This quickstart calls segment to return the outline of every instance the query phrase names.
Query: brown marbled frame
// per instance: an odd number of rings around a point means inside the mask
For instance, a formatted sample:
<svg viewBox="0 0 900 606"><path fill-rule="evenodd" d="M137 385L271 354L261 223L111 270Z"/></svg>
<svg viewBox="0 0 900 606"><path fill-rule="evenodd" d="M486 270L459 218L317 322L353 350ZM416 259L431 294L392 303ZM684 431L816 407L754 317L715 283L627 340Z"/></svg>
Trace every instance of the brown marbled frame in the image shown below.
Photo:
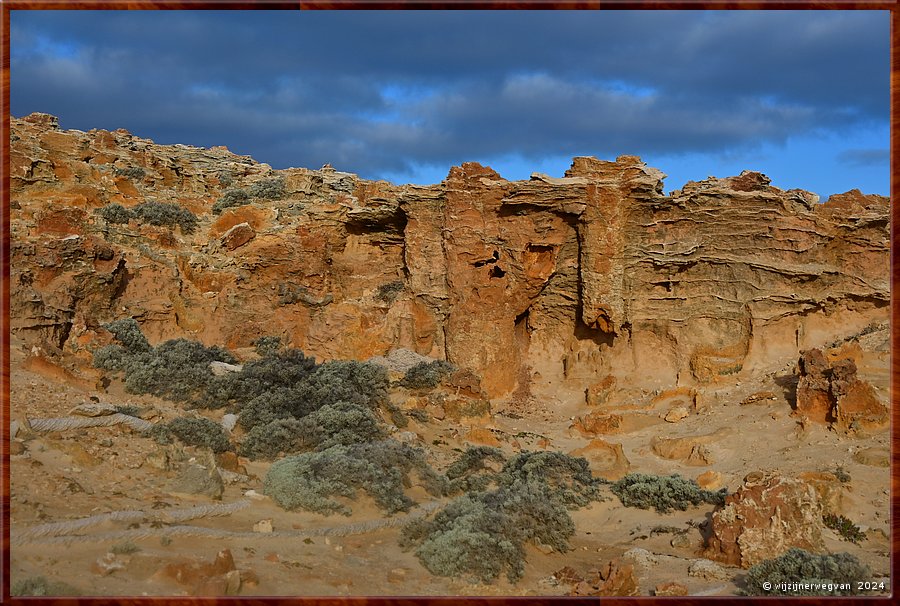
<svg viewBox="0 0 900 606"><path fill-rule="evenodd" d="M292 1L288 0L167 0L145 1L106 0L1 0L3 17L0 26L0 54L2 73L2 119L0 123L2 212L0 216L0 369L0 467L0 514L2 518L2 547L0 551L0 602L55 604L83 603L92 605L135 604L185 605L194 604L245 604L300 603L318 606L341 606L375 604L403 606L424 603L445 605L460 603L499 606L505 604L595 603L618 604L639 602L644 604L699 603L710 606L724 605L736 599L744 603L761 602L772 604L784 602L856 604L866 602L886 602L886 598L755 598L710 597L662 598L551 598L503 597L497 598L447 597L402 598L398 597L302 598L122 598L108 597L78 598L10 598L10 481L9 470L10 376L10 307L10 231L9 166L10 74L9 41L11 10L75 10L278 9L285 10L374 9L391 10L414 9L563 9L596 10L653 9L724 10L739 9L795 10L889 10L891 14L891 199L900 189L900 164L897 160L900 143L900 4L897 0L646 0L590 0L586 1L498 0L487 2L476 0L329 0ZM900 379L900 359L891 355L892 452L891 511L892 544L891 573L892 582L900 578L897 573L898 522L900 478L897 473L897 458L900 445L900 401L894 387ZM900 283L900 265L891 255L892 328L900 322L900 302L894 296L894 286ZM891 246L893 251L900 240L900 208L891 203ZM891 342L892 354L900 348L900 332L892 329Z"/></svg>

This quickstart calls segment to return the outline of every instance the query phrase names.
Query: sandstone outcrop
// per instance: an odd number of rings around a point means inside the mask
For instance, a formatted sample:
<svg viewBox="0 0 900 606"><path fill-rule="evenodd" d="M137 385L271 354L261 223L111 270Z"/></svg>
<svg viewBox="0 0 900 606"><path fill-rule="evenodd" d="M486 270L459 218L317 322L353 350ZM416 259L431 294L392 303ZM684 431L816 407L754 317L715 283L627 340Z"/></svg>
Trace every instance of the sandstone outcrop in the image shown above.
<svg viewBox="0 0 900 606"><path fill-rule="evenodd" d="M748 568L764 560L777 557L793 546L814 552L823 552L822 526L823 507L819 500L816 487L804 481L786 477L774 472L753 472L746 477L742 486L733 494L726 496L725 506L713 513L705 556L724 563Z"/></svg>
<svg viewBox="0 0 900 606"><path fill-rule="evenodd" d="M889 409L881 402L870 384L859 379L855 362L849 358L839 359L830 364L821 350L813 349L802 352L799 365L800 373L796 397L796 413L814 422L831 424L837 429L846 433L857 434L886 428L890 421Z"/></svg>
<svg viewBox="0 0 900 606"><path fill-rule="evenodd" d="M234 348L248 347L258 337L272 334L316 357L366 359L402 348L476 372L489 398L567 382L599 404L604 396L600 378L614 375L623 384L639 384L650 375L668 384L697 385L799 353L886 317L889 304L889 208L887 198L850 192L819 205L807 191L777 189L760 173L693 182L665 196L661 172L628 155L611 162L579 156L561 179L535 174L529 181L507 181L491 169L472 162L451 169L445 181L429 187L368 181L332 168L276 170L219 147L162 146L120 130L63 131L53 116L35 114L11 121L11 327L26 344L87 367L92 349L110 340L101 324L125 316L136 318L152 342L181 336ZM152 200L179 204L199 216L194 233L136 222L109 224L93 211L112 202L128 208ZM260 200L213 215L212 206L229 188L246 188L275 176L285 181L283 199Z"/></svg>

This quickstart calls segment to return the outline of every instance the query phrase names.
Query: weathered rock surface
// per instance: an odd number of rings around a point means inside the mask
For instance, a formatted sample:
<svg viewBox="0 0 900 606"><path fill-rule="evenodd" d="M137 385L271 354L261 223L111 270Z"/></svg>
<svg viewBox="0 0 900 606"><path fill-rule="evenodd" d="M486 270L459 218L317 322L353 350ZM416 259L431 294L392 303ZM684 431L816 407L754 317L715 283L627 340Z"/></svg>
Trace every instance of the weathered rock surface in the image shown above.
<svg viewBox="0 0 900 606"><path fill-rule="evenodd" d="M630 464L624 452L621 444L607 442L601 439L593 439L585 446L568 453L572 456L583 457L587 460L594 475L609 480L617 480L627 474L630 468Z"/></svg>
<svg viewBox="0 0 900 606"><path fill-rule="evenodd" d="M823 552L822 525L823 508L813 485L801 480L785 477L774 472L753 472L745 478L744 484L733 494L726 497L725 506L712 514L711 531L705 551L706 557L728 564L748 568L766 559L777 557L793 546L815 552Z"/></svg>
<svg viewBox="0 0 900 606"><path fill-rule="evenodd" d="M886 428L890 421L889 410L878 398L870 384L859 379L855 362L849 358L840 359L830 364L821 350L813 349L802 352L799 365L800 371L796 400L796 413L814 422L831 424L838 430L852 434L864 433Z"/></svg>
<svg viewBox="0 0 900 606"><path fill-rule="evenodd" d="M471 162L452 168L443 183L427 187L366 181L330 168L276 170L223 149L157 145L123 131L62 131L55 117L36 114L11 121L11 327L29 347L37 344L86 377L92 349L110 340L100 324L125 316L137 318L151 342L182 336L237 349L272 333L320 359L368 359L402 347L423 356L449 360L484 377L483 388L491 398L566 381L583 391L606 375L634 385L652 375L669 384L698 384L783 359L887 317L889 298L889 199L850 192L819 205L807 191L775 189L759 172L692 183L664 196L661 173L629 155L612 162L579 156L561 179L535 174L530 181L508 181L489 168ZM128 207L150 200L175 202L199 215L199 227L193 234L135 222L110 225L92 211L111 202ZM211 207L226 191L277 176L285 180L285 196L211 214Z"/></svg>
<svg viewBox="0 0 900 606"><path fill-rule="evenodd" d="M617 560L612 560L602 565L599 569L591 571L584 578L571 569L561 571L556 574L558 578L566 579L570 582L574 582L574 586L569 595L574 596L635 596L639 594L639 583L632 564L625 564Z"/></svg>

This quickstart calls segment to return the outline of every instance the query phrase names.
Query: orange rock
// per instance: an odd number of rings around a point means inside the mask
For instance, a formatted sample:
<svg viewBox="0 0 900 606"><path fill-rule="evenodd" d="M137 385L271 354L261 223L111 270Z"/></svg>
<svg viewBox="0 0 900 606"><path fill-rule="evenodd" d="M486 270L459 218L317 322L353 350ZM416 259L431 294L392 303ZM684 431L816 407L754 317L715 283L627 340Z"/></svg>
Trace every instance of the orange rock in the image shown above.
<svg viewBox="0 0 900 606"><path fill-rule="evenodd" d="M623 597L639 595L638 581L632 564L623 564L616 559L607 563L597 570L592 578L578 583L570 595L581 596L614 596Z"/></svg>
<svg viewBox="0 0 900 606"><path fill-rule="evenodd" d="M399 186L366 180L328 168L273 171L285 181L285 200L259 201L212 216L208 209L223 193L223 175L231 173L237 187L274 176L270 167L223 150L160 145L115 131L61 131L54 116L10 118L10 219L17 227L10 257L10 325L26 346L43 345L72 354L78 343L73 323L93 328L124 314L140 318L152 343L182 337L240 349L264 334L280 334L319 359L366 359L400 347L447 360L484 378L470 397L486 400L550 387L583 390L614 374L621 384L653 377L675 383L679 377L713 381L780 356L795 355L802 328L825 317L840 333L844 312L886 321L891 293L884 280L890 266L890 199L851 192L818 206L809 192L776 189L759 173L689 183L666 197L661 172L628 155L613 162L578 156L564 177L509 181L490 168L471 162L451 169L446 180L435 186ZM212 242L244 222L251 229L228 244L240 248L240 263L233 263L226 249L202 246L201 237L130 225L108 226L90 213L110 201L132 206L150 197L176 202L196 213ZM884 417L864 388L851 388L839 428L854 432L879 427ZM372 294L382 285L401 280L403 296L373 307ZM117 178L107 165L145 167L141 183ZM99 260L88 237L115 245L114 257ZM799 280L797 271L828 276L827 294L821 280ZM808 300L829 301L821 312L804 309ZM867 222L864 231L843 228L863 215ZM784 271L785 250L791 252L792 271ZM282 230L268 230L277 212ZM729 258L729 269L709 260ZM602 402L602 385L590 399ZM857 309L860 299L873 305Z"/></svg>
<svg viewBox="0 0 900 606"><path fill-rule="evenodd" d="M830 364L821 350L815 349L803 352L800 361L800 378L798 383L795 409L797 413L815 422L832 424L838 430L851 434L863 434L884 429L889 425L889 410L877 397L872 386L858 378L856 365L851 358L840 359Z"/></svg>
<svg viewBox="0 0 900 606"><path fill-rule="evenodd" d="M713 461L711 453L707 445L718 441L732 434L728 427L712 433L696 436L691 436L676 438L664 438L656 435L651 441L651 448L654 453L665 459L678 460L690 465L710 465Z"/></svg>
<svg viewBox="0 0 900 606"><path fill-rule="evenodd" d="M617 480L627 474L630 467L630 463L625 455L621 444L612 444L600 439L594 439L583 447L572 451L568 454L577 457L583 457L588 461L594 475L610 480Z"/></svg>
<svg viewBox="0 0 900 606"><path fill-rule="evenodd" d="M248 223L241 223L232 227L222 235L220 239L224 247L228 250L234 250L246 244L255 237L256 233Z"/></svg>
<svg viewBox="0 0 900 606"><path fill-rule="evenodd" d="M476 427L469 430L463 438L464 441L473 444L489 446L500 447L501 443L489 429Z"/></svg>
<svg viewBox="0 0 900 606"><path fill-rule="evenodd" d="M588 406L594 406L598 407L605 406L608 402L611 395L616 386L616 378L611 375L607 375L604 379L588 387L585 391L585 401Z"/></svg>
<svg viewBox="0 0 900 606"><path fill-rule="evenodd" d="M271 218L273 214L272 210L249 205L235 207L237 208L226 209L210 228L209 233L211 238L220 237L235 226L246 222L254 231L259 231L267 226L271 222Z"/></svg>
<svg viewBox="0 0 900 606"><path fill-rule="evenodd" d="M709 470L700 474L696 479L697 484L704 489L714 491L719 490L723 485L723 476L718 472L713 470Z"/></svg>
<svg viewBox="0 0 900 606"><path fill-rule="evenodd" d="M821 530L823 509L815 489L807 482L782 476L772 472L755 472L748 475L743 484L735 493L726 497L725 506L713 513L709 537L706 543L705 556L724 563L748 568L766 559L777 557L792 546L820 553L824 548Z"/></svg>
<svg viewBox="0 0 900 606"><path fill-rule="evenodd" d="M623 417L618 414L601 414L592 413L578 418L571 427L586 437L592 437L598 435L604 435L618 433L622 432Z"/></svg>

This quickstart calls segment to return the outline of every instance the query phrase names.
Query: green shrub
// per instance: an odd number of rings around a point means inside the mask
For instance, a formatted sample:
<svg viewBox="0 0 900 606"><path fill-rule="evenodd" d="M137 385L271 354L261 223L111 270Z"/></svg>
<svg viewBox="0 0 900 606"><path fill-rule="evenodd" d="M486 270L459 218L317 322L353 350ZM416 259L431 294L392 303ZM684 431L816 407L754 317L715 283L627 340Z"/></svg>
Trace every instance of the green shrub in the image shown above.
<svg viewBox="0 0 900 606"><path fill-rule="evenodd" d="M568 508L582 507L599 498L598 483L593 477L588 462L583 458L570 456L559 452L547 451L526 451L517 455L506 464L498 477L499 484L512 490L523 488L539 488L546 491L549 498Z"/></svg>
<svg viewBox="0 0 900 606"><path fill-rule="evenodd" d="M748 595L787 596L821 595L825 596L848 595L856 595L857 582L871 580L871 571L854 556L848 553L817 555L798 548L792 548L779 557L761 562L750 568L746 577L744 593ZM850 589L838 589L831 591L821 587L808 590L804 588L796 588L795 584L808 584L846 584ZM771 583L771 588L768 592L763 587L763 583ZM787 589L782 589L781 584L787 584Z"/></svg>
<svg viewBox="0 0 900 606"><path fill-rule="evenodd" d="M119 168L118 167L113 170L117 176L124 176L132 179L139 180L143 178L146 173L145 169L141 167L137 167Z"/></svg>
<svg viewBox="0 0 900 606"><path fill-rule="evenodd" d="M172 437L176 437L182 442L188 445L208 448L215 453L219 453L231 450L231 445L227 434L222 426L208 419L200 417L179 417L167 423L158 423L147 433L161 444L170 444Z"/></svg>
<svg viewBox="0 0 900 606"><path fill-rule="evenodd" d="M178 225L183 233L190 234L195 231L199 223L197 217L190 211L176 204L150 201L138 205L131 209L134 217L141 222L157 226L173 228Z"/></svg>
<svg viewBox="0 0 900 606"><path fill-rule="evenodd" d="M823 519L824 525L838 533L846 540L854 543L858 543L865 539L865 535L858 526L849 519L841 515L831 514L824 514Z"/></svg>
<svg viewBox="0 0 900 606"><path fill-rule="evenodd" d="M389 404L388 392L389 384L387 370L383 367L374 364L352 361L330 361L324 363L295 387L298 397L291 414L299 418L316 410L327 404L339 401L375 408Z"/></svg>
<svg viewBox="0 0 900 606"><path fill-rule="evenodd" d="M324 406L300 419L289 417L278 419L252 428L242 442L242 455L255 459L272 459L281 452L290 453L314 449L323 450L336 445L343 445L347 446L380 440L385 437L385 433L379 426L377 418L370 409L344 402L337 402Z"/></svg>
<svg viewBox="0 0 900 606"><path fill-rule="evenodd" d="M415 554L426 569L436 576L461 577L490 584L504 571L511 582L518 580L524 572L525 555L522 531L513 525L512 520L504 511L488 504L478 495L466 495L456 499L429 520L424 519L416 520L404 527L401 537L401 548L417 547Z"/></svg>
<svg viewBox="0 0 900 606"><path fill-rule="evenodd" d="M336 445L349 445L377 441L385 437L384 431L380 428L378 419L372 411L359 405L346 402L337 402L333 404L327 404L299 420L308 430L310 436L318 449L324 449Z"/></svg>
<svg viewBox="0 0 900 606"><path fill-rule="evenodd" d="M93 353L93 364L96 368L112 372L124 372L131 362L133 357L125 348L117 344L112 344L100 348Z"/></svg>
<svg viewBox="0 0 900 606"><path fill-rule="evenodd" d="M482 491L488 488L492 482L497 483L497 473L491 470L485 465L485 461L492 460L502 466L506 460L499 448L484 446L469 446L457 460L449 466L445 472L446 477L450 480L450 494L456 494L462 492Z"/></svg>
<svg viewBox="0 0 900 606"><path fill-rule="evenodd" d="M407 548L416 547L416 555L425 567L435 575L469 578L489 583L505 572L511 582L518 580L524 572L525 556L524 544L528 542L548 545L559 551L566 551L575 528L568 511L598 498L597 483L592 477L585 461L559 453L540 451L522 453L511 460L493 478L500 486L497 490L470 493L457 498L431 519L415 520L403 529L400 546ZM497 449L470 448L447 472L456 482L483 468L484 461L489 458L503 458Z"/></svg>
<svg viewBox="0 0 900 606"><path fill-rule="evenodd" d="M215 377L209 367L211 361L235 363L235 358L227 351L216 346L206 347L197 342L178 339L167 341L154 348L149 345L136 322L131 318L104 325L122 345L111 345L98 349L94 355L94 366L108 371L124 373L125 389L130 393L149 394L175 401L180 401L196 406L203 404L208 396L208 387Z"/></svg>
<svg viewBox="0 0 900 606"><path fill-rule="evenodd" d="M348 446L333 446L325 450L294 455L274 462L265 478L263 491L280 506L288 510L303 509L327 515L334 513L351 514L350 509L331 498L338 496L353 498L359 489L367 492L380 508L390 513L408 510L414 503L404 494L404 486L409 484L409 472L427 467L422 452L392 440Z"/></svg>
<svg viewBox="0 0 900 606"><path fill-rule="evenodd" d="M391 304L404 289L404 282L400 280L396 280L379 286L376 292L376 298L386 303Z"/></svg>
<svg viewBox="0 0 900 606"><path fill-rule="evenodd" d="M285 417L272 420L266 423L255 425L245 436L241 444L241 455L256 460L270 460L282 453L293 453L311 449L312 445L305 431L305 426L298 420L292 417Z"/></svg>
<svg viewBox="0 0 900 606"><path fill-rule="evenodd" d="M426 410L422 409L410 409L406 411L407 416L412 418L419 423L425 424L431 421L431 416Z"/></svg>
<svg viewBox="0 0 900 606"><path fill-rule="evenodd" d="M295 418L291 412L297 397L296 391L289 388L276 388L265 392L239 408L238 424L248 432L259 426L265 425L280 419Z"/></svg>
<svg viewBox="0 0 900 606"><path fill-rule="evenodd" d="M207 406L213 408L229 405L240 405L248 403L265 394L295 386L316 370L315 358L307 357L300 349L275 350L267 354L263 358L245 363L240 372L226 374L212 379L208 387ZM267 347L264 342L263 348Z"/></svg>
<svg viewBox="0 0 900 606"><path fill-rule="evenodd" d="M224 211L225 209L249 204L250 198L246 190L240 189L228 189L219 200L215 202L212 208L212 213L217 215Z"/></svg>
<svg viewBox="0 0 900 606"><path fill-rule="evenodd" d="M133 362L125 371L125 388L129 393L144 394L148 393L168 400L184 402L196 406L205 404L207 397L207 388L215 376L208 365L213 361L232 363L237 362L230 353L216 346L206 347L199 342L182 339L174 339L163 343L154 348L151 354Z"/></svg>
<svg viewBox="0 0 900 606"><path fill-rule="evenodd" d="M10 590L10 596L32 596L36 597L53 596L75 596L80 595L80 592L66 583L54 581L48 581L44 576L37 576L20 580L12 583Z"/></svg>
<svg viewBox="0 0 900 606"><path fill-rule="evenodd" d="M122 555L129 555L140 551L140 547L129 540L124 541L124 542L113 545L110 550L113 554Z"/></svg>
<svg viewBox="0 0 900 606"><path fill-rule="evenodd" d="M218 181L220 187L231 187L234 178L232 173L228 171L221 171L217 176Z"/></svg>
<svg viewBox="0 0 900 606"><path fill-rule="evenodd" d="M147 352L152 349L149 343L143 334L138 323L132 318L126 318L105 324L103 327L114 335L115 339L121 343L129 353L143 352Z"/></svg>
<svg viewBox="0 0 900 606"><path fill-rule="evenodd" d="M671 476L660 476L636 473L631 473L611 485L612 492L618 496L624 506L645 509L652 508L661 513L666 513L674 509L685 510L691 505L695 506L705 503L723 506L727 488L714 492L701 489L696 482L683 478L676 474Z"/></svg>
<svg viewBox="0 0 900 606"><path fill-rule="evenodd" d="M448 362L441 360L436 360L432 362L420 362L408 370L399 384L408 389L433 389L447 376L457 368Z"/></svg>
<svg viewBox="0 0 900 606"><path fill-rule="evenodd" d="M98 215L109 223L114 224L127 224L134 216L131 210L117 203L111 203L94 210L94 214Z"/></svg>
<svg viewBox="0 0 900 606"><path fill-rule="evenodd" d="M278 200L284 197L285 193L285 182L283 178L279 177L265 179L252 184L249 189L249 196L253 198Z"/></svg>
<svg viewBox="0 0 900 606"><path fill-rule="evenodd" d="M257 354L263 357L270 356L277 353L282 348L281 337L277 336L264 336L257 339L252 343L255 347Z"/></svg>
<svg viewBox="0 0 900 606"><path fill-rule="evenodd" d="M111 224L125 224L133 219L142 223L172 228L179 226L184 234L194 233L199 223L197 217L190 211L176 204L152 201L139 204L129 209L117 203L109 204L93 211Z"/></svg>

